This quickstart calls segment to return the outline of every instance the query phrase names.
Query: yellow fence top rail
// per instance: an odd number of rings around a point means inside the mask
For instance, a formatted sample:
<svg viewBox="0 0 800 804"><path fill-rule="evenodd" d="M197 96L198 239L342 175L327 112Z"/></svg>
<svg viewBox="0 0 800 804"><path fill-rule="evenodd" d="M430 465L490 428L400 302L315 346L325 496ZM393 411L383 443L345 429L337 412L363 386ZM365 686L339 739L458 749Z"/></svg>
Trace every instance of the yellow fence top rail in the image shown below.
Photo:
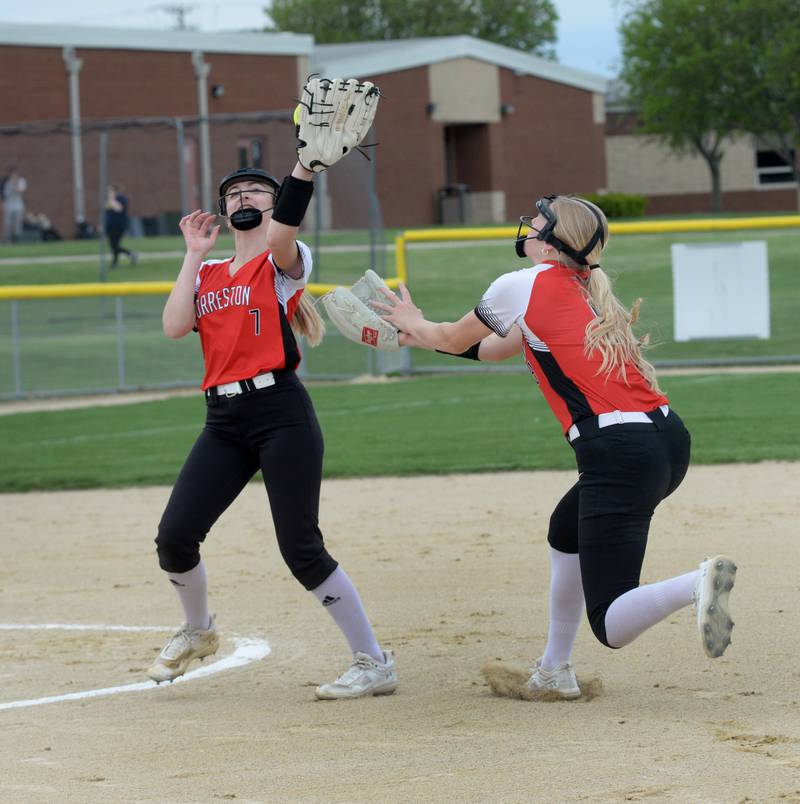
<svg viewBox="0 0 800 804"><path fill-rule="evenodd" d="M38 299L71 298L99 296L144 295L159 295L168 294L174 286L174 282L125 282L123 283L85 283L63 284L33 285L12 285L0 287L0 299Z"/></svg>
<svg viewBox="0 0 800 804"><path fill-rule="evenodd" d="M35 285L16 285L0 286L0 300L21 300L67 298L108 297L147 295L168 295L174 286L174 282L153 282L87 283ZM333 290L338 285L317 283L309 283L306 288L312 295L321 296ZM398 287L398 278L391 278L386 280L389 287Z"/></svg>
<svg viewBox="0 0 800 804"><path fill-rule="evenodd" d="M800 215L786 215L782 216L770 216L731 218L674 220L624 222L610 222L609 227L610 234L646 234L692 232L732 231L738 230L800 227ZM501 226L503 227L471 227L407 230L397 238L406 242L433 242L484 239L497 239L512 238L516 235L517 227Z"/></svg>
<svg viewBox="0 0 800 804"><path fill-rule="evenodd" d="M609 223L610 234L651 234L693 232L707 232L800 227L800 215L751 217L623 222ZM114 297L140 295L166 295L172 290L174 282L156 282L88 283L37 285L16 285L0 286L0 300L16 300L90 297L95 296ZM385 279L389 287L396 288L400 282L406 283L408 275L407 267L406 244L410 242L435 242L500 239L513 238L518 230L515 226L444 228L408 230L395 237L395 248L397 276ZM312 295L320 296L333 290L337 285L332 284L310 283L306 288Z"/></svg>

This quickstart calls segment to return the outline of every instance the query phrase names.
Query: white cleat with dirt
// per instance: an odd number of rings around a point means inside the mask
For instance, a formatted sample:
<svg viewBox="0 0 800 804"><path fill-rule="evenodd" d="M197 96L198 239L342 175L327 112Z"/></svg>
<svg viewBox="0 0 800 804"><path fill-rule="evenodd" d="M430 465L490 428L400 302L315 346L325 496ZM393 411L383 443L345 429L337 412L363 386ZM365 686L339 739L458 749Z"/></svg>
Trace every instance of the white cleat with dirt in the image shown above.
<svg viewBox="0 0 800 804"><path fill-rule="evenodd" d="M184 624L167 643L153 664L147 671L147 675L156 682L172 681L185 673L188 666L194 659L203 659L208 656L215 654L219 646L219 640L215 625L215 617L212 616L208 629L200 629Z"/></svg>
<svg viewBox="0 0 800 804"><path fill-rule="evenodd" d="M564 699L575 699L580 697L581 691L577 681L573 665L569 663L564 663L551 670L546 670L541 667L542 658L538 658L531 669L533 673L526 683L526 688L532 693L553 693Z"/></svg>
<svg viewBox="0 0 800 804"><path fill-rule="evenodd" d="M385 662L381 664L367 654L361 652L357 652L350 667L332 683L322 685L316 688L315 693L317 698L321 700L331 700L355 698L373 695L384 695L393 693L397 687L398 683L393 652L385 650L384 655Z"/></svg>

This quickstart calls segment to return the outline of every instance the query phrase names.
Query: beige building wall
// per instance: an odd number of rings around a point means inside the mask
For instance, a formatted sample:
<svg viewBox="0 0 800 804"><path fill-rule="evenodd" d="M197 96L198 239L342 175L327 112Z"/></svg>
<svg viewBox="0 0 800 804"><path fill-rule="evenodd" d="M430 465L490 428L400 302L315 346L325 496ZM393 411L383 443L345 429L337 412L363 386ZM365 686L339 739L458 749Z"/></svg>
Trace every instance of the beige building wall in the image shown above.
<svg viewBox="0 0 800 804"><path fill-rule="evenodd" d="M711 176L706 162L700 155L677 155L655 139L639 135L614 135L606 138L606 155L609 191L641 194L649 196L696 193L708 193L711 189ZM754 143L750 135L742 135L728 141L725 145L725 153L721 163L721 182L725 192L757 189Z"/></svg>
<svg viewBox="0 0 800 804"><path fill-rule="evenodd" d="M605 125L606 121L606 108L604 95L600 93L593 93L592 98L592 102L593 122L598 125Z"/></svg>
<svg viewBox="0 0 800 804"><path fill-rule="evenodd" d="M311 73L310 57L301 54L297 59L298 98L302 98L302 91Z"/></svg>
<svg viewBox="0 0 800 804"><path fill-rule="evenodd" d="M504 191L471 192L470 199L470 215L469 224L481 224L488 223L500 225L506 222L506 197Z"/></svg>
<svg viewBox="0 0 800 804"><path fill-rule="evenodd" d="M430 102L435 105L431 117L433 121L447 124L470 123L495 123L500 121L500 92L499 69L497 65L469 58L459 58L429 65ZM456 92L453 88L461 88Z"/></svg>

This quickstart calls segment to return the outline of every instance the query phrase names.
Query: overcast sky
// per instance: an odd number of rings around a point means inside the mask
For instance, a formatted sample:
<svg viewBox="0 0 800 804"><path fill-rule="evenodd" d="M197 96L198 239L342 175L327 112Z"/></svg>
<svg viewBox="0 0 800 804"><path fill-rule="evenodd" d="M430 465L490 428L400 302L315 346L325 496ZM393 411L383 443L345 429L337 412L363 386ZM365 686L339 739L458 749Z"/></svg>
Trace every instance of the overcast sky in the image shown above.
<svg viewBox="0 0 800 804"><path fill-rule="evenodd" d="M176 14L167 12L167 8L182 7L187 9L186 23L203 32L262 28L266 19L263 10L267 2L214 2L170 0L150 4L147 0L75 0L67 4L62 0L40 0L24 3L19 0L0 0L0 22L76 25L97 25L111 27L155 28L166 30L175 27ZM553 0L559 15L557 57L560 63L612 77L619 67L619 43L617 33L621 0Z"/></svg>

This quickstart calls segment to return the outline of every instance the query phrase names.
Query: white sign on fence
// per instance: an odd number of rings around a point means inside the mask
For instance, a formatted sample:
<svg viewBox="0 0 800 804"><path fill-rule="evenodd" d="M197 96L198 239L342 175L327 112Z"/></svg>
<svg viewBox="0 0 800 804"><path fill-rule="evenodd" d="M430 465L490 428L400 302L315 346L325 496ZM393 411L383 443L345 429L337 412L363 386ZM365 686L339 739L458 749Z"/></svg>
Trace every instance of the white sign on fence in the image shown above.
<svg viewBox="0 0 800 804"><path fill-rule="evenodd" d="M770 335L769 292L767 246L765 240L733 243L672 244L672 262L674 301L674 336L676 341L707 338L746 337L768 339Z"/></svg>

